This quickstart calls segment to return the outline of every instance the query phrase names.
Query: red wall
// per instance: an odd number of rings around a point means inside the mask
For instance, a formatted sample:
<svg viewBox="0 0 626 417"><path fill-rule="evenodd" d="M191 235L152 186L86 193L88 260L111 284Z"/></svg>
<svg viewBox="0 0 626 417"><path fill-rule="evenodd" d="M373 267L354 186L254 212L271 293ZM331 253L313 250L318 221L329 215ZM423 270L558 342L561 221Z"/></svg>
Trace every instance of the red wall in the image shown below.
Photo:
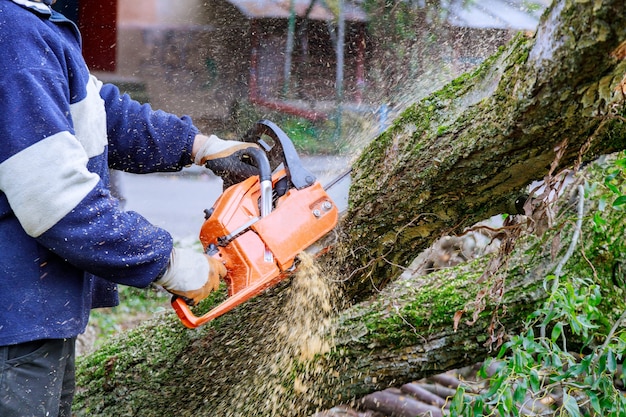
<svg viewBox="0 0 626 417"><path fill-rule="evenodd" d="M116 65L117 22L117 0L102 0L96 1L84 0L79 2L79 27L82 35L83 43L83 54L90 69L91 70L112 72L115 71Z"/></svg>

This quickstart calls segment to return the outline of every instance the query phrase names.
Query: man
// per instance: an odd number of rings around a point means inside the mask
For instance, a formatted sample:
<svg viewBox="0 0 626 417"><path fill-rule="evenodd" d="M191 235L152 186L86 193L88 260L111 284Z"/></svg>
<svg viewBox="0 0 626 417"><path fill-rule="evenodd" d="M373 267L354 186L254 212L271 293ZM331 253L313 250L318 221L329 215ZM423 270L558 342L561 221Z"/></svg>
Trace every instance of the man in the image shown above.
<svg viewBox="0 0 626 417"><path fill-rule="evenodd" d="M117 302L117 283L143 288L155 282L170 292L197 303L217 287L227 271L221 262L197 252L174 248L170 233L152 225L137 213L122 211L108 188L108 168L137 173L179 170L193 162L200 165L211 159L236 157L241 149L252 145L202 135L187 116L180 118L134 102L112 85L103 84L89 73L81 54L80 36L75 25L50 7L54 0L0 0L0 223L0 416L70 416L74 387L74 345L76 336L84 331L91 308L114 306Z"/></svg>

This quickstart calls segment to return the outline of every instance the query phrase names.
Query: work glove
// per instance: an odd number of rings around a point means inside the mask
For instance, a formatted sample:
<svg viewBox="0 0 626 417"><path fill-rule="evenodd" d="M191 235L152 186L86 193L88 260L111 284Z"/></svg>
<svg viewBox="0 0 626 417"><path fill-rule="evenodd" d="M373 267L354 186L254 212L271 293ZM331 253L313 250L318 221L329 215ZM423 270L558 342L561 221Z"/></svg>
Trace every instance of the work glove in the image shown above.
<svg viewBox="0 0 626 417"><path fill-rule="evenodd" d="M253 161L246 155L246 151L250 148L259 148L255 143L227 140L223 140L214 135L210 135L198 150L193 161L197 165L204 166L212 171L223 179L225 188L233 184L241 182L251 176L258 175L258 168L253 165Z"/></svg>
<svg viewBox="0 0 626 417"><path fill-rule="evenodd" d="M224 278L227 274L227 270L222 262L215 258L195 251L190 249L184 249L174 248L171 253L168 267L162 277L154 282L169 292L184 299L190 305L195 305L205 298L213 291L218 290L220 283L220 279Z"/></svg>

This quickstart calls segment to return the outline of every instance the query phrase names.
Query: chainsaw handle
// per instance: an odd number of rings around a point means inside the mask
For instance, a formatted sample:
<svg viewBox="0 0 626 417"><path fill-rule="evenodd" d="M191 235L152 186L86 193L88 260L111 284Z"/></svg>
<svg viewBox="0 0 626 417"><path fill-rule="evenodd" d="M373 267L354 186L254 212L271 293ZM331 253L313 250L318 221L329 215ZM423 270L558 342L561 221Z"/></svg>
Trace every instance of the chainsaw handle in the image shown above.
<svg viewBox="0 0 626 417"><path fill-rule="evenodd" d="M229 157L206 160L204 166L212 171L217 176L221 177L224 182L224 188L228 188L233 185L241 182L252 176L259 175L262 180L271 180L271 165L267 156L264 151L259 148L253 147L243 149L239 150ZM244 161L247 157L252 163Z"/></svg>
<svg viewBox="0 0 626 417"><path fill-rule="evenodd" d="M261 182L266 181L271 181L271 175L272 173L269 160L265 152L259 148L252 147L243 150L243 154L251 158L259 170L259 179Z"/></svg>
<svg viewBox="0 0 626 417"><path fill-rule="evenodd" d="M244 161L247 155L245 149L236 151L233 155L227 157L207 160L203 166L211 171L216 175L222 178L224 184L224 188L228 188L233 185L241 182L252 176L258 175L259 171L257 167L252 165L251 161Z"/></svg>
<svg viewBox="0 0 626 417"><path fill-rule="evenodd" d="M178 296L174 295L171 299L171 304L176 313L183 325L187 327L192 329L197 327L204 322L200 322L200 318L194 315L189 306L184 299Z"/></svg>

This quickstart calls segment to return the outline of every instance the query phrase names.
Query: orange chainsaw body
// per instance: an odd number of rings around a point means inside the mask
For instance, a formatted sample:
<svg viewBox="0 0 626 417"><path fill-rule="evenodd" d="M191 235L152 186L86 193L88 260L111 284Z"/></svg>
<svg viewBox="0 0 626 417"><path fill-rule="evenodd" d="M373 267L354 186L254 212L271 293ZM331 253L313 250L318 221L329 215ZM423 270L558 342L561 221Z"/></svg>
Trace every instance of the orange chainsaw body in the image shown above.
<svg viewBox="0 0 626 417"><path fill-rule="evenodd" d="M263 217L260 209L261 181L257 175L228 187L215 203L200 232L200 240L207 253L223 261L228 271L226 278L229 298L202 316L195 316L182 298L175 298L172 302L173 307L184 325L190 328L195 328L229 311L284 279L293 268L297 255L316 242L334 228L338 220L338 210L319 182L315 181L302 189L290 188L281 196L273 199L271 212ZM271 178L273 188L289 174L284 168L276 171Z"/></svg>

